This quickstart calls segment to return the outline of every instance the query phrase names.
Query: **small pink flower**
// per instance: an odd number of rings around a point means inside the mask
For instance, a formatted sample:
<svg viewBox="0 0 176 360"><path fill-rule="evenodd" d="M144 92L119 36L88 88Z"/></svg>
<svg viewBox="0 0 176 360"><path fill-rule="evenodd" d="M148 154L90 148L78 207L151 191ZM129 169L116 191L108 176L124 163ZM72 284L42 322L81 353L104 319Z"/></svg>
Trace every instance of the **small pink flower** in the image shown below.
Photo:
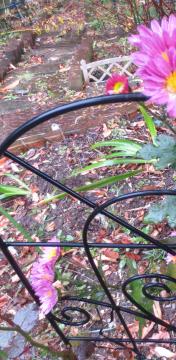
<svg viewBox="0 0 176 360"><path fill-rule="evenodd" d="M51 262L49 263L55 264L59 257L61 253L60 248L59 246L55 247L44 247L42 248L43 252L41 257L41 261L43 264L46 263ZM59 244L56 236L55 236L50 240L47 242L50 243L55 242Z"/></svg>
<svg viewBox="0 0 176 360"><path fill-rule="evenodd" d="M125 75L114 74L107 80L106 85L106 94L108 95L124 93L128 93L129 92L128 79Z"/></svg>
<svg viewBox="0 0 176 360"><path fill-rule="evenodd" d="M40 310L42 316L48 314L53 308L57 304L58 295L57 291L53 285L55 275L54 270L55 264L58 259L60 255L60 246L56 247L44 247L42 255L38 259L33 265L31 271L30 279L32 287L35 293L38 297L41 303ZM49 242L58 242L57 238L53 237Z"/></svg>

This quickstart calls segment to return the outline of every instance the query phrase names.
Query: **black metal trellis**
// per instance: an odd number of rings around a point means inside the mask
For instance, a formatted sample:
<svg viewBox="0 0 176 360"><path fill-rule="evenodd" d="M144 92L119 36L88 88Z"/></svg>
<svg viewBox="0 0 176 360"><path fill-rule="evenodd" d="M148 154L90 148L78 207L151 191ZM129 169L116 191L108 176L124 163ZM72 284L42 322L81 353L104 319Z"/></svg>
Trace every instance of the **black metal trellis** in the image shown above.
<svg viewBox="0 0 176 360"><path fill-rule="evenodd" d="M110 320L111 322L116 314L127 336L115 338L107 336L104 328L99 329L99 336L79 336L73 337L65 335L63 331L59 328L59 323L72 326L82 326L91 320L91 316L88 311L76 305L68 306L64 306L60 312L60 316L51 313L46 316L48 320L57 333L61 338L65 345L69 345L71 341L81 341L110 342L122 348L126 348L131 349L136 355L137 359L145 359L145 357L141 352L139 345L146 343L159 344L159 343L172 344L176 344L176 337L172 337L176 330L176 326L163 320L158 318L148 311L131 296L129 289L129 285L134 281L144 279L149 281L143 285L142 291L145 297L153 300L162 302L171 301L176 301L176 295L173 294L166 281L176 284L176 279L169 276L157 273L139 275L133 276L126 280L122 285L122 291L125 296L133 305L133 309L121 305L117 305L113 297L95 263L92 255L90 249L94 248L98 249L102 248L131 249L161 249L170 254L176 255L176 245L167 245L146 234L139 229L133 226L121 217L115 215L106 209L111 205L125 201L130 199L139 197L168 195L172 196L176 196L176 190L164 190L144 191L129 193L112 199L99 206L93 202L36 168L23 159L8 150L9 146L13 144L20 136L36 126L52 118L65 113L83 108L99 105L130 102L138 102L148 100L142 93L127 94L106 96L101 96L73 102L50 110L26 122L9 135L0 146L0 155L4 155L56 187L72 196L89 207L93 209L84 226L82 243L70 242L52 243L36 242L5 242L0 236L0 248L26 288L34 300L39 306L39 300L35 295L30 283L23 273L18 264L9 250L9 246L50 246L71 247L84 248L89 262L108 301L101 301L73 296L66 296L61 299L60 303L68 300L77 303L91 304L97 307L100 306L110 311ZM98 214L102 214L130 231L135 235L139 236L146 240L146 244L135 243L129 244L107 243L96 243L88 242L87 236L91 223ZM151 338L143 339L133 337L124 318L124 314L128 314L152 321L156 324L161 325L173 334L171 339L160 340ZM154 289L165 290L169 296L165 298L161 295L155 296L150 292ZM74 319L75 313L80 315L80 320Z"/></svg>

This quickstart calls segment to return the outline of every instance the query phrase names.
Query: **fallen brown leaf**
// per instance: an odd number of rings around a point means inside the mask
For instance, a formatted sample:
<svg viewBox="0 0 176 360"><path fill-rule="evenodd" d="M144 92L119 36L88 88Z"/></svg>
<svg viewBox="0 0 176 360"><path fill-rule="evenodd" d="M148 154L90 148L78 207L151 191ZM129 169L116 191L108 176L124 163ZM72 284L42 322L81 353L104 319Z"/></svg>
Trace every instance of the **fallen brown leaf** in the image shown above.
<svg viewBox="0 0 176 360"><path fill-rule="evenodd" d="M4 296L3 294L0 298L0 308L2 308L9 302L10 298L6 293Z"/></svg>
<svg viewBox="0 0 176 360"><path fill-rule="evenodd" d="M118 253L111 249L105 249L100 252L104 255L101 256L101 258L103 261L107 261L116 262L119 258L119 253Z"/></svg>
<svg viewBox="0 0 176 360"><path fill-rule="evenodd" d="M107 126L104 122L103 127L103 134L104 138L108 137L111 133L111 130L107 128Z"/></svg>

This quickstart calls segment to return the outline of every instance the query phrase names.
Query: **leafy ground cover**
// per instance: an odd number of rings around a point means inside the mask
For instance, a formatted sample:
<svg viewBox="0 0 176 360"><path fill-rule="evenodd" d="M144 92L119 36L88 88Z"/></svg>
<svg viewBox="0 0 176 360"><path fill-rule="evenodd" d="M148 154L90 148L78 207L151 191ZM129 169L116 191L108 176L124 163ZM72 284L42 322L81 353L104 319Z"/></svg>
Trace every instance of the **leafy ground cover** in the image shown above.
<svg viewBox="0 0 176 360"><path fill-rule="evenodd" d="M69 197L55 202L48 202L47 198L56 195L55 189L27 171L14 164L10 161L6 161L1 167L1 173L4 184L15 184L16 180L7 178L4 173L14 173L16 177L28 185L30 191L27 196L3 201L2 205L14 217L16 221L21 223L36 241L46 241L56 234L61 241L82 241L82 229L90 210ZM117 123L112 121L104 128L96 128L87 132L86 136L77 135L69 137L58 143L44 147L38 150L32 149L22 155L32 164L59 180L72 187L76 187L91 181L107 176L137 170L142 166L132 165L124 165L120 167L93 170L86 175L80 175L76 177L70 177L72 171L95 158L95 151L90 150L90 145L99 140L116 138ZM165 271L165 256L163 251L159 250L148 251L143 253L139 250L134 252L121 250L117 251L105 249L100 251L93 250L93 254L99 266L105 274L109 285L115 297L123 305L125 301L119 286L127 277L136 273L137 269L139 273ZM95 282L94 276L86 259L84 250L70 249L62 249L62 256L57 266L57 273L58 287L62 296L72 294L79 296L93 297L98 300L104 299L104 295ZM174 188L174 171L155 171L152 165L142 165L143 172L130 179L121 181L111 186L91 191L86 193L90 200L101 203L111 197L135 190L147 190L165 187ZM171 230L165 220L160 224L144 224L143 220L150 202L155 202L154 198L131 201L121 206L114 206L113 211L119 214L132 223L158 239L169 237ZM2 288L1 303L7 313L17 309L29 303L31 299L19 282L17 277L10 268L5 259L1 256L1 284ZM134 237L123 229L104 218L100 216L93 225L90 235L91 241L117 241L123 243L139 242L143 240ZM142 120L137 122L135 118L133 120L123 119L122 123L118 123L118 127L123 131L123 136L130 132L132 138L136 138L136 132L141 142L145 137L145 127ZM16 249L12 247L12 251L28 277L32 264L38 253L31 248ZM1 234L4 240L13 241L25 241L24 236L14 228L5 217L1 215ZM49 335L49 329L46 323L42 321L37 331L42 342L44 337L49 344L58 345L58 339ZM153 337L156 336L161 339L166 337L166 333L162 328L157 329L149 323L142 327L142 336L147 337L149 329ZM175 310L170 307L160 306L157 302L155 312L160 311L160 316L169 320L175 318ZM134 336L138 335L139 323L132 317L126 317ZM94 325L89 331L96 332L100 319L94 314ZM92 355L92 359L98 358L104 349L100 349L97 354ZM115 333L121 329L120 324L115 322ZM70 329L72 335L79 334L79 329ZM151 354L155 353L155 349L151 347ZM117 351L115 355L124 356ZM43 335L40 334L43 328ZM94 311L90 307L89 311Z"/></svg>

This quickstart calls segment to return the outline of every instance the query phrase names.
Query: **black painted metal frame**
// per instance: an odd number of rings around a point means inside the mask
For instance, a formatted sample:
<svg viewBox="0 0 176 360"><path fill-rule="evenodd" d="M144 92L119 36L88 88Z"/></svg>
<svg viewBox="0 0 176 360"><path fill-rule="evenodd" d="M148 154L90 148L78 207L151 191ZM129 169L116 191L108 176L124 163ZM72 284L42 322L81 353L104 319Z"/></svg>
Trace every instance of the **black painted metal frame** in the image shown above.
<svg viewBox="0 0 176 360"><path fill-rule="evenodd" d="M31 165L27 161L7 149L22 135L31 129L40 124L59 115L83 108L100 105L130 102L138 102L145 101L149 98L140 93L132 93L107 96L103 96L77 101L54 108L39 115L26 122L9 135L0 146L0 155L4 155L59 189L67 193L84 204L93 209L84 226L82 239L82 243L68 242L63 242L59 243L59 247L71 247L84 248L89 262L108 301L99 301L92 299L83 298L79 298L74 296L67 296L63 297L60 303L69 300L77 303L92 304L97 307L100 306L110 310L110 320L117 316L125 331L127 337L120 336L116 338L105 335L104 328L99 329L99 335L94 337L84 336L71 337L66 335L59 327L59 323L72 326L80 326L89 322L92 316L84 308L77 306L65 306L60 312L60 318L51 313L46 316L52 326L63 341L65 345L70 345L70 341L85 340L99 342L110 342L122 348L127 348L132 350L136 355L136 359L147 359L142 352L140 345L146 343L157 344L161 343L170 344L176 344L176 339L173 335L176 331L176 325L167 322L158 318L153 314L148 311L134 300L129 291L129 284L134 281L142 279L146 281L143 286L143 294L150 299L162 302L171 301L175 301L176 297L165 282L170 281L176 284L176 279L169 276L157 273L132 276L122 284L122 292L132 305L132 308L117 305L113 297L96 265L91 252L91 248L141 249L161 249L170 254L176 255L176 245L167 245L146 234L139 229L133 226L123 218L115 215L106 209L111 205L122 202L126 200L139 197L154 196L158 197L164 195L176 196L176 190L166 190L142 191L125 194L107 201L100 206L58 181ZM87 237L91 223L97 214L102 214L130 231L135 235L142 237L147 242L144 244L138 243L129 244L107 243L89 243ZM152 321L157 325L161 325L172 334L170 339L161 340L150 338L142 339L133 337L124 318L124 314L129 314L140 317L144 319ZM19 277L21 281L32 297L38 305L40 304L38 299L35 295L30 283L9 250L9 246L12 246L12 242L4 241L0 237L0 248ZM58 246L58 243L30 242L13 242L13 247L24 246L30 246L34 247L43 246ZM153 295L151 290L155 288L166 291L169 296L165 298L160 295ZM74 313L81 315L81 320L74 320Z"/></svg>

